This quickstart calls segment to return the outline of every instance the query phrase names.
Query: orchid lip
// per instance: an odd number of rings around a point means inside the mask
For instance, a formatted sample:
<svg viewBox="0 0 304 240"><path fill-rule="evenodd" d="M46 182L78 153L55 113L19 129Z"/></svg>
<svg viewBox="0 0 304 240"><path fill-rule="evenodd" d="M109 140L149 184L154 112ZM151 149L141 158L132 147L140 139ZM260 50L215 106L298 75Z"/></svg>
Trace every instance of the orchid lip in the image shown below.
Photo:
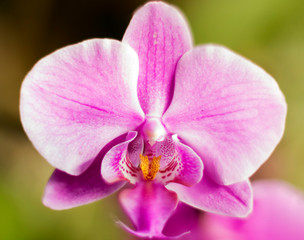
<svg viewBox="0 0 304 240"><path fill-rule="evenodd" d="M141 182L156 182L162 185L166 185L171 182L179 183L188 186L192 186L201 180L202 176L203 165L201 159L197 156L193 150L179 142L174 135L169 134L165 135L163 141L156 141L152 145L149 140L145 138L143 134L136 134L136 132L130 132L127 137L128 140L112 148L104 157L101 170L103 178L109 183L113 183L119 181L128 181L132 184L136 185Z"/></svg>

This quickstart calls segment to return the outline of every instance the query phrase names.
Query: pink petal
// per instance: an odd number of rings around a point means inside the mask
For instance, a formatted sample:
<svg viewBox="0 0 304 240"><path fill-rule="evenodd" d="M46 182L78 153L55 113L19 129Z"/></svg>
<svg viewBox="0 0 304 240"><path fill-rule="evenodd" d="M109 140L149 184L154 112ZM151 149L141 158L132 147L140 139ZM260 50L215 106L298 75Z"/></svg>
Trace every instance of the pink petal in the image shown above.
<svg viewBox="0 0 304 240"><path fill-rule="evenodd" d="M195 230L200 227L199 224L199 220L202 212L185 204L181 203L180 202L177 208L172 215L168 220L164 228L163 233L168 236L175 236L179 234L181 234L185 232L188 232L183 239L193 240L197 240L201 238L195 235Z"/></svg>
<svg viewBox="0 0 304 240"><path fill-rule="evenodd" d="M165 168L161 168L156 176L156 179L165 184L170 182L174 182L182 184L187 186L191 186L197 183L202 179L203 173L203 165L202 161L198 155L189 147L183 144L174 136L171 139L174 147L175 148L171 149L171 141L167 140L163 141L161 145L157 155L161 155L163 159L162 151L166 157L166 153L168 150L173 151L174 155L170 157L171 162L166 162Z"/></svg>
<svg viewBox="0 0 304 240"><path fill-rule="evenodd" d="M229 240L268 240L272 239L279 240L300 240L304 239L304 230L303 226L304 220L304 194L288 184L278 181L269 181L265 180L256 182L253 185L254 199L254 206L252 214L247 219L238 219L210 214L205 216L203 228L205 233L209 237L208 240L224 239Z"/></svg>
<svg viewBox="0 0 304 240"><path fill-rule="evenodd" d="M132 131L128 133L125 141L115 146L108 151L105 156L102 162L101 170L101 174L104 179L109 183L113 183L119 181L125 180L129 180L133 184L138 181L138 179L141 175L140 169L133 166L128 155L128 147L130 143L136 138L138 132ZM139 154L138 157L139 159Z"/></svg>
<svg viewBox="0 0 304 240"><path fill-rule="evenodd" d="M43 199L43 202L47 207L58 210L67 209L82 205L87 204L92 202L103 198L113 193L122 187L126 182L121 182L113 184L109 184L105 182L102 178L100 174L100 167L102 156L99 156L93 163L85 172L78 176L73 176L65 173L59 170L55 170L48 183L46 187Z"/></svg>
<svg viewBox="0 0 304 240"><path fill-rule="evenodd" d="M182 55L192 47L192 41L191 34L185 19L179 11L175 8L162 2L149 2L137 11L133 17L129 25L123 38L123 42L129 43L139 56L139 71L138 94L141 106L145 113L154 116L161 116L167 107L171 100L173 92L174 75L177 62Z"/></svg>
<svg viewBox="0 0 304 240"><path fill-rule="evenodd" d="M177 199L176 194L169 191L165 189L163 185L152 182L143 182L138 184L135 188L131 189L127 189L120 192L119 197L120 202L123 208L128 215L135 226L136 230L132 230L121 222L118 223L129 232L137 236L141 237L152 238L150 237L166 238L162 233L163 228L166 222L171 215L174 211L177 205Z"/></svg>
<svg viewBox="0 0 304 240"><path fill-rule="evenodd" d="M173 136L167 136L161 141L156 141L152 147L154 149L155 149L153 153L156 155L154 156L161 156L160 165L160 169L162 169L166 167L172 160L176 152L176 146L175 142L172 137ZM147 152L149 145L147 144L146 143L145 154L147 154L148 156L149 152Z"/></svg>
<svg viewBox="0 0 304 240"><path fill-rule="evenodd" d="M197 184L191 187L186 187L180 184L175 183L171 183L166 186L166 188L177 193L179 200L191 206L199 209L205 211L220 214L232 216L243 217L247 216L250 212L252 208L252 193L251 186L249 181L238 183L228 186L219 185L212 180L204 173L203 179Z"/></svg>
<svg viewBox="0 0 304 240"><path fill-rule="evenodd" d="M164 116L163 121L168 130L175 133L198 153L204 162L205 168L213 179L220 184L228 185L245 180L254 173L269 156L282 137L284 129L286 113L286 105L284 97L274 79L263 70L249 61L221 46L205 45L194 49L183 56L177 66L174 96L171 104Z"/></svg>
<svg viewBox="0 0 304 240"><path fill-rule="evenodd" d="M138 126L143 120L143 114L137 98L138 57L134 50L127 45L114 40L104 39L93 39L63 48L40 60L34 67L24 80L21 91L21 100L20 107L22 123L27 134L39 152L55 167L70 174L78 175L85 171L103 147L110 141L120 135Z"/></svg>
<svg viewBox="0 0 304 240"><path fill-rule="evenodd" d="M174 182L184 184L182 185L191 186L201 181L203 174L203 164L201 158L189 147L185 145L178 141L175 141L176 146L176 150L178 153L181 159L182 165L182 169L176 179L174 179Z"/></svg>
<svg viewBox="0 0 304 240"><path fill-rule="evenodd" d="M144 149L144 145L143 138L141 134L137 134L136 138L128 145L128 153L130 161L131 162L133 166L138 167L140 163L140 154L142 154Z"/></svg>

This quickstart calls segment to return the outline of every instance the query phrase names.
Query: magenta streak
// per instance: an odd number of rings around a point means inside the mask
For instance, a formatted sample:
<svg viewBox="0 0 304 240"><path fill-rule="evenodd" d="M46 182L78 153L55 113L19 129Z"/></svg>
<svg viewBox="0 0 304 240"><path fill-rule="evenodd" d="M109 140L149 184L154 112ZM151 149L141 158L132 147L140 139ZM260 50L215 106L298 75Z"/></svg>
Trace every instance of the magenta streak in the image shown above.
<svg viewBox="0 0 304 240"><path fill-rule="evenodd" d="M96 106L94 106L90 104L83 103L73 99L69 98L66 97L50 91L41 87L36 87L38 88L42 91L45 92L50 93L50 94L67 101L74 102L72 103L78 104L92 109L96 109L95 110L103 112L107 114L117 115L117 114L111 111L101 108L100 108Z"/></svg>
<svg viewBox="0 0 304 240"><path fill-rule="evenodd" d="M164 173L171 170L172 171L175 169L178 164L176 160L175 162L174 159L168 164L166 169L158 171L161 173Z"/></svg>
<svg viewBox="0 0 304 240"><path fill-rule="evenodd" d="M126 163L126 165L129 169L131 174L131 172L134 173L135 173L139 170L135 168L134 167L131 163L131 162L127 160Z"/></svg>

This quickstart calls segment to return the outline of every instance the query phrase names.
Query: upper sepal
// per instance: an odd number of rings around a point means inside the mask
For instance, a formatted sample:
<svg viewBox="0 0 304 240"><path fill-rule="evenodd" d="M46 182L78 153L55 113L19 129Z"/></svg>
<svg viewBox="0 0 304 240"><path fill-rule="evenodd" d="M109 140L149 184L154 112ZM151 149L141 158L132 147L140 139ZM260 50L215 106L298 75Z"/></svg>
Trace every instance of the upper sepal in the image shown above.
<svg viewBox="0 0 304 240"><path fill-rule="evenodd" d="M149 2L136 11L125 33L122 41L128 44L137 52L139 59L138 97L142 108L146 115L161 117L168 106L171 100L173 92L175 71L176 65L180 57L186 52L192 48L192 37L187 23L184 17L178 9L163 2L158 1L156 2Z"/></svg>

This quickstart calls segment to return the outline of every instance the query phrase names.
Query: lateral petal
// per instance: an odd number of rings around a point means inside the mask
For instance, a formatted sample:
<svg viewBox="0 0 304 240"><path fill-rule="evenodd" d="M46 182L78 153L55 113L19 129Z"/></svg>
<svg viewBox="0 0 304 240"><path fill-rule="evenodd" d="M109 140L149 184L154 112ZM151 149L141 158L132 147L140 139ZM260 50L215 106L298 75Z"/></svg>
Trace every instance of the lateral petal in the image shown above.
<svg viewBox="0 0 304 240"><path fill-rule="evenodd" d="M20 107L21 119L25 131L39 152L56 168L73 175L79 175L87 169L102 148L113 139L138 126L143 120L143 114L137 98L138 56L134 50L126 44L111 39L92 39L60 49L42 59L37 63L26 77L21 87Z"/></svg>
<svg viewBox="0 0 304 240"><path fill-rule="evenodd" d="M228 185L248 179L268 158L282 137L285 125L286 109L286 103L283 95L274 79L259 67L242 57L221 46L211 45L206 45L198 47L187 53L181 58L177 66L174 96L170 105L163 118L164 124L171 132L175 133L202 158L206 170L214 180L221 184Z"/></svg>

